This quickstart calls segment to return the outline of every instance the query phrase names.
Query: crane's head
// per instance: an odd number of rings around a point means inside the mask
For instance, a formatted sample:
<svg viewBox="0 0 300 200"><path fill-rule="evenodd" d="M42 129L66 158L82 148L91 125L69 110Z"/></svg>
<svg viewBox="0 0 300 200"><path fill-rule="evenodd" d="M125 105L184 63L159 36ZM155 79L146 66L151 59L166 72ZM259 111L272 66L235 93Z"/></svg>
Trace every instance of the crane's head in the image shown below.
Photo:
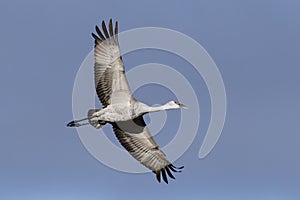
<svg viewBox="0 0 300 200"><path fill-rule="evenodd" d="M167 109L175 109L182 108L186 109L188 108L184 105L176 101L171 101L169 102L165 105L169 108Z"/></svg>

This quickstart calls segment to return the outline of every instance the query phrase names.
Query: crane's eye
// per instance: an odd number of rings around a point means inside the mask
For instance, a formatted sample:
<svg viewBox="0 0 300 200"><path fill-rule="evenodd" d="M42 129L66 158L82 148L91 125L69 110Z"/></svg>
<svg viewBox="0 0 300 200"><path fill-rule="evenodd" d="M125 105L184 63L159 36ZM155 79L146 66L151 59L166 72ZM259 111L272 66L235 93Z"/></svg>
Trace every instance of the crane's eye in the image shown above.
<svg viewBox="0 0 300 200"><path fill-rule="evenodd" d="M180 105L180 103L176 101L174 101L175 104Z"/></svg>

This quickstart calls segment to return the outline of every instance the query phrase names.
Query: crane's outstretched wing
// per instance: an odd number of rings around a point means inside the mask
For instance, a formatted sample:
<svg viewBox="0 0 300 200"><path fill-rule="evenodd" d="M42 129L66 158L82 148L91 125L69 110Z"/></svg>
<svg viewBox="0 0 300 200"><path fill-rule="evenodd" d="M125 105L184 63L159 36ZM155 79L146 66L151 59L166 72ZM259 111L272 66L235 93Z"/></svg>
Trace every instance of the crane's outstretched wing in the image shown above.
<svg viewBox="0 0 300 200"><path fill-rule="evenodd" d="M105 107L111 104L120 103L124 103L128 102L133 99L130 90L125 74L125 72L120 52L118 41L118 23L116 20L114 29L113 30L112 18L109 22L108 31L104 21L102 21L102 33L98 26L95 27L96 31L98 35L92 33L93 38L95 39L94 58L94 75L96 91L98 97L104 107Z"/></svg>
<svg viewBox="0 0 300 200"><path fill-rule="evenodd" d="M112 123L114 132L115 132L116 136L123 147L137 160L142 164L151 170L156 174L156 177L159 182L161 181L161 174L164 181L168 183L167 175L175 180L175 178L170 171L177 172L181 172L180 169L184 168L182 167L178 168L173 165L167 160L166 156L160 149L152 137L144 121L142 116L136 118L131 121L128 121Z"/></svg>

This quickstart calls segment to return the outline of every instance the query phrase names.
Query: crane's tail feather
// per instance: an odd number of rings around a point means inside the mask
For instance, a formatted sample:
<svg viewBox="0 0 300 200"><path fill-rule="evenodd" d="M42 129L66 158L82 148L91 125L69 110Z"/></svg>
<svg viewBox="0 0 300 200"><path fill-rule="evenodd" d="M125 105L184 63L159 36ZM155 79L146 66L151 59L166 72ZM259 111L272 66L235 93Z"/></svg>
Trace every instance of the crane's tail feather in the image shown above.
<svg viewBox="0 0 300 200"><path fill-rule="evenodd" d="M107 123L104 121L98 120L97 117L95 117L92 115L96 112L100 111L100 109L90 109L88 112L88 120L91 125L97 129L99 129L104 125Z"/></svg>

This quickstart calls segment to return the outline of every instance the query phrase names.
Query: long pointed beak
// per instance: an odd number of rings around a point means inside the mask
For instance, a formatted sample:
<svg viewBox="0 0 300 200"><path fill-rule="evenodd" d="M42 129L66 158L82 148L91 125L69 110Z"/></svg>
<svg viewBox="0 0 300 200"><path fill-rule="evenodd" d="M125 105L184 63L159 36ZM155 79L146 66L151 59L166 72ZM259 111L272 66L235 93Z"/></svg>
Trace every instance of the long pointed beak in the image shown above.
<svg viewBox="0 0 300 200"><path fill-rule="evenodd" d="M180 105L179 103L180 108L187 109L189 108L185 105L180 103Z"/></svg>

